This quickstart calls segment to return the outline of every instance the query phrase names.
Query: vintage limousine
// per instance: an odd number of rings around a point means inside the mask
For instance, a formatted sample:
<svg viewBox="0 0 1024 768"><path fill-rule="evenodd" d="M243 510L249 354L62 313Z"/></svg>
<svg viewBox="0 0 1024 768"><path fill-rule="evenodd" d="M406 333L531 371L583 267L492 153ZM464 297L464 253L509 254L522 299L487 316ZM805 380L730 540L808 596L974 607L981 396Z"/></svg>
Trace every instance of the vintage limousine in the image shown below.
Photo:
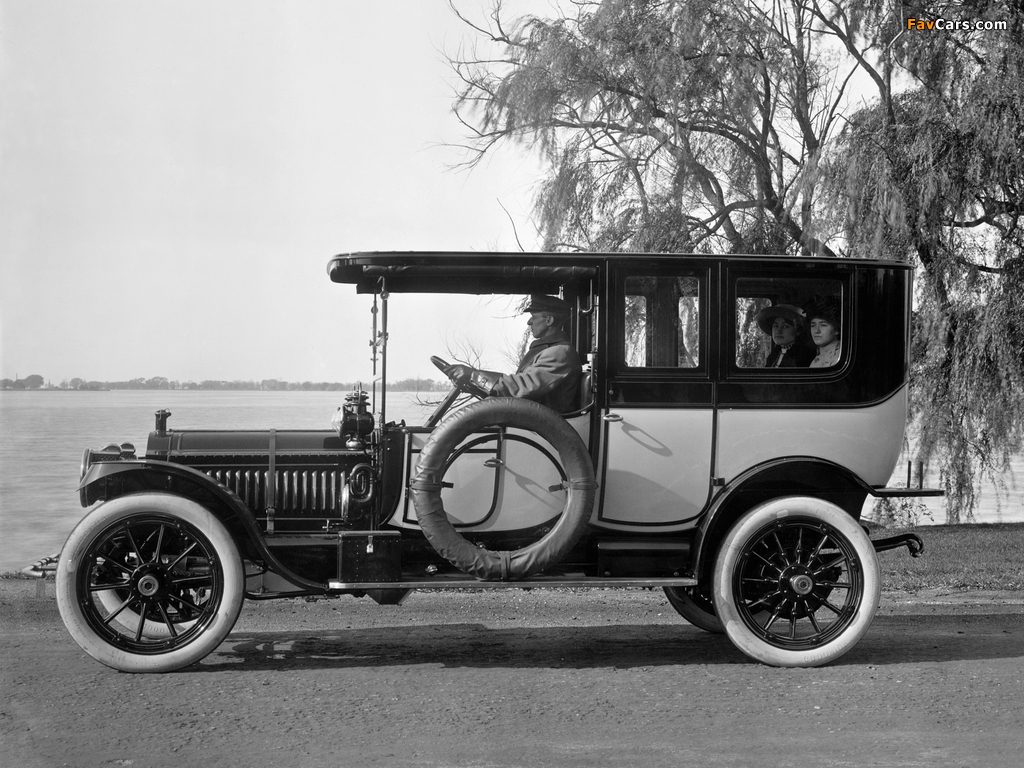
<svg viewBox="0 0 1024 768"><path fill-rule="evenodd" d="M873 542L859 519L868 497L939 494L926 488L888 487L902 446L906 416L912 269L905 264L878 260L676 254L413 253L349 253L329 260L329 278L371 296L375 385L348 395L329 429L225 431L171 428L169 411L159 410L143 456L126 444L85 451L79 495L88 512L70 535L57 562L57 599L66 628L85 651L107 666L130 672L165 672L198 662L230 633L245 599L354 595L394 605L416 589L493 589L548 587L660 587L684 619L709 632L725 633L747 656L770 665L809 666L827 663L849 650L867 631L879 603L878 551L904 546L916 556L923 544L912 534ZM412 298L495 295L512 302L536 294L560 297L572 310L566 330L584 366L573 408L560 414L532 400L490 396L471 382L460 383L418 424L389 420L388 349L409 330L389 322L389 310ZM831 326L830 355L815 354L811 323Z"/></svg>

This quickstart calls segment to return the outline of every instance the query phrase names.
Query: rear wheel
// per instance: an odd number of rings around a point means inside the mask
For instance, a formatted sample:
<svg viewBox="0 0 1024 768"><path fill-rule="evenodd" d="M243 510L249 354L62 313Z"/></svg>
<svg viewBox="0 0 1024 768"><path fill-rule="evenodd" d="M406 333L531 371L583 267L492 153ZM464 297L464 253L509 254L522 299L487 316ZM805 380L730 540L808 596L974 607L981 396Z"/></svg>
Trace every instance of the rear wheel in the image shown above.
<svg viewBox="0 0 1024 768"><path fill-rule="evenodd" d="M851 649L867 631L878 607L880 595L879 569L873 545L858 523L838 506L810 497L788 497L767 502L746 514L727 535L719 552L713 579L715 609L733 643L750 657L772 666L807 667L830 663Z"/></svg>
<svg viewBox="0 0 1024 768"><path fill-rule="evenodd" d="M672 587L665 587L664 590L667 598L672 606L686 621L695 626L706 631L718 634L723 634L725 630L715 611L711 599L696 588Z"/></svg>
<svg viewBox="0 0 1024 768"><path fill-rule="evenodd" d="M113 668L128 672L166 672L196 663L217 647L229 633L239 615L244 594L244 572L239 552L229 533L213 515L193 501L167 494L149 493L121 497L98 507L75 528L61 553L57 574L57 603L63 619L74 640L92 657Z"/></svg>

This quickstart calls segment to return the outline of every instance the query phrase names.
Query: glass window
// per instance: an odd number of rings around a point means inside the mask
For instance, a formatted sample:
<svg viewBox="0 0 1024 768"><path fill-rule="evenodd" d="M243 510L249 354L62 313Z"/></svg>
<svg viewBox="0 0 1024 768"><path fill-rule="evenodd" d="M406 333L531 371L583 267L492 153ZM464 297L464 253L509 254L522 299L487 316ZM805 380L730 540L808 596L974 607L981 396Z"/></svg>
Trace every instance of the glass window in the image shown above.
<svg viewBox="0 0 1024 768"><path fill-rule="evenodd" d="M624 355L627 367L688 368L697 367L700 355L699 342L699 279L691 276L631 276L626 279L625 294L625 344Z"/></svg>
<svg viewBox="0 0 1024 768"><path fill-rule="evenodd" d="M738 279L736 285L736 339L735 364L742 368L831 368L840 364L843 350L842 329L844 324L842 283L837 280L801 278L778 278L759 277Z"/></svg>

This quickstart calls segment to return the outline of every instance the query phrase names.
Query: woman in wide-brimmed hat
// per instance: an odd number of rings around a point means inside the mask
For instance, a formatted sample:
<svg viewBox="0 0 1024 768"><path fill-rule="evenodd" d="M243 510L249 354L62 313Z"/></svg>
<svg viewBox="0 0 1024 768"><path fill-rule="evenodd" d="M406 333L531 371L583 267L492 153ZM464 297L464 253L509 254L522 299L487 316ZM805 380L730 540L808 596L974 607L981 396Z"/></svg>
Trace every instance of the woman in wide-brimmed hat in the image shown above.
<svg viewBox="0 0 1024 768"><path fill-rule="evenodd" d="M806 320L803 310L795 306L787 304L778 304L761 310L757 315L755 320L759 328L772 338L773 346L765 362L765 367L807 367L814 356L814 350L806 345L805 338Z"/></svg>

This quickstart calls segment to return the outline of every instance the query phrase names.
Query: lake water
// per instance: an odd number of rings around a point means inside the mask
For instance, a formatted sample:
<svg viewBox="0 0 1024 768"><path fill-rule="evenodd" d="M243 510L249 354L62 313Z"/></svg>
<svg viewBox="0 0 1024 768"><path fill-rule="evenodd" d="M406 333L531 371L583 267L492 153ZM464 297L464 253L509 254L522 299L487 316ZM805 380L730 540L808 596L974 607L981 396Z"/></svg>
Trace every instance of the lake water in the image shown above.
<svg viewBox="0 0 1024 768"><path fill-rule="evenodd" d="M170 428L247 429L328 429L335 410L343 404L346 392L146 391L99 392L63 391L0 392L0 572L18 570L45 556L58 552L70 531L86 511L79 504L77 488L82 454L86 448L99 448L108 443L132 442L140 455L144 454L148 433L154 428L154 412L163 408L171 411ZM413 394L389 396L387 420L407 419L408 423L421 423L432 409L417 405ZM429 393L426 397L441 398L444 393Z"/></svg>
<svg viewBox="0 0 1024 768"><path fill-rule="evenodd" d="M164 407L172 412L169 424L172 428L249 429L328 429L335 409L344 402L345 392L226 392L206 391L20 392L0 391L0 572L18 570L44 556L58 552L69 532L85 512L78 502L77 487L84 448L99 448L110 442L133 442L140 454L144 453L148 432L154 428L154 412ZM993 488L983 488L976 522L1024 522L1024 459L1015 462L1015 477L1006 478L1007 493L1000 502ZM389 397L387 419L421 423L432 409L417 404L415 395L405 394ZM929 502L933 522L942 523L945 518L941 500ZM905 479L905 467L896 471L895 480Z"/></svg>

